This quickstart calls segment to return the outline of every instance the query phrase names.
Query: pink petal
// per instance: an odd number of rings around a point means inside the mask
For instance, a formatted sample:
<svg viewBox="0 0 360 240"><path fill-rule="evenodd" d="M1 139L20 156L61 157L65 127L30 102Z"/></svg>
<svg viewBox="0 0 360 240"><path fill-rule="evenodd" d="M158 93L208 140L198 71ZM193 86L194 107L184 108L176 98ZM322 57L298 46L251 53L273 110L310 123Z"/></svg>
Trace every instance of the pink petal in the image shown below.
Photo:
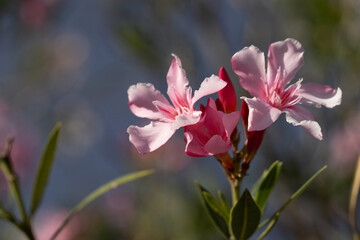
<svg viewBox="0 0 360 240"><path fill-rule="evenodd" d="M166 143L176 130L172 130L171 123L158 122L152 122L144 127L133 126L129 126L127 130L129 137L130 142L136 147L139 153L143 154L151 152L157 149Z"/></svg>
<svg viewBox="0 0 360 240"><path fill-rule="evenodd" d="M182 127L183 127L195 124L200 120L202 112L200 111L195 111L190 115L188 115L180 114L176 117L174 122L172 124L172 129L176 130Z"/></svg>
<svg viewBox="0 0 360 240"><path fill-rule="evenodd" d="M171 54L174 58L168 72L167 77L168 90L167 93L171 100L174 104L176 107L178 100L186 101L188 97L188 92L187 87L189 83L186 77L186 73L184 69L182 67L181 61L175 54Z"/></svg>
<svg viewBox="0 0 360 240"><path fill-rule="evenodd" d="M298 70L302 67L304 62L303 55L304 51L301 45L297 40L291 39L286 39L286 40L273 43L269 46L268 55L268 85L271 87L277 73L278 69L285 70L285 76L282 88L284 88L295 76Z"/></svg>
<svg viewBox="0 0 360 240"><path fill-rule="evenodd" d="M225 142L222 138L222 137L218 135L213 135L205 145L204 148L205 151L209 153L209 155L213 155L227 152L231 149L232 145L230 141L229 142Z"/></svg>
<svg viewBox="0 0 360 240"><path fill-rule="evenodd" d="M214 75L213 75L208 78L204 78L206 79L201 83L199 90L195 91L192 100L192 106L190 107L193 107L196 102L201 98L204 96L209 95L213 93L217 92L225 87L227 84L226 82L222 80L218 77Z"/></svg>
<svg viewBox="0 0 360 240"><path fill-rule="evenodd" d="M323 134L322 136L321 128L317 122L315 121L313 116L309 111L302 107L298 106L293 106L290 108L288 108L284 110L286 113L286 121L296 126L300 125L301 126L311 135L317 139L320 140L324 139L323 138Z"/></svg>
<svg viewBox="0 0 360 240"><path fill-rule="evenodd" d="M329 108L332 108L336 106L341 104L342 92L340 88L334 89L332 87L315 83L305 83L304 85L303 83L297 93L301 98L302 96L301 102L304 103L312 104L319 107L322 105Z"/></svg>
<svg viewBox="0 0 360 240"><path fill-rule="evenodd" d="M227 114L224 114L222 120L225 130L229 138L231 135L238 123L240 118L240 114L239 111L238 111Z"/></svg>
<svg viewBox="0 0 360 240"><path fill-rule="evenodd" d="M249 46L251 47L246 47L234 54L231 60L232 64L233 71L239 76L240 85L246 90L253 96L264 100L266 98L265 87L266 76L265 73L265 64L264 53L254 46Z"/></svg>
<svg viewBox="0 0 360 240"><path fill-rule="evenodd" d="M153 101L153 105L155 105L159 112L163 115L164 119L162 119L162 121L171 122L173 122L175 118L178 114L178 113L174 107L168 104L158 101Z"/></svg>
<svg viewBox="0 0 360 240"><path fill-rule="evenodd" d="M250 99L248 98L244 98L248 106L249 110L248 127L248 131L258 131L263 130L270 126L271 124L277 120L281 113L281 110L278 109L259 99L255 98Z"/></svg>
<svg viewBox="0 0 360 240"><path fill-rule="evenodd" d="M219 71L219 78L223 80L227 83L226 87L225 87L219 91L218 90L219 100L223 107L225 113L235 112L237 109L237 99L234 87L224 67L221 67Z"/></svg>
<svg viewBox="0 0 360 240"><path fill-rule="evenodd" d="M187 142L185 150L186 154L187 154L194 157L200 157L209 156L209 155L204 149L204 148L203 144L198 141L194 137L194 136L191 132L185 131L184 133L185 141Z"/></svg>
<svg viewBox="0 0 360 240"><path fill-rule="evenodd" d="M128 96L129 100L128 104L130 109L135 115L139 117L146 118L154 120L158 120L163 118L163 116L156 107L153 103L153 101L159 101L169 106L169 103L165 97L157 90L156 90L152 84L138 83L138 84L130 86L128 90Z"/></svg>

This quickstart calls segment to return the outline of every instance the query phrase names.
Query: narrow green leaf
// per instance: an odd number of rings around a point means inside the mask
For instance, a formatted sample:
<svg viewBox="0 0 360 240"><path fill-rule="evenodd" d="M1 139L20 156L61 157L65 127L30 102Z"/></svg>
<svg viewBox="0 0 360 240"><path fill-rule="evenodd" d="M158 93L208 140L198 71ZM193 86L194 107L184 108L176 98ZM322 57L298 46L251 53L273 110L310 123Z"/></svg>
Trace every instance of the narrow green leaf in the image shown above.
<svg viewBox="0 0 360 240"><path fill-rule="evenodd" d="M326 166L325 166L318 171L310 178L293 194L291 196L287 202L281 207L269 218L265 220L260 224L258 228L261 228L267 224L269 224L265 231L260 235L263 237L258 239L258 240L263 238L264 237L271 231L280 215L282 211L303 193L318 176L328 167Z"/></svg>
<svg viewBox="0 0 360 240"><path fill-rule="evenodd" d="M222 204L215 199L209 192L203 192L204 198L206 202L212 209L214 211L219 215L227 222L229 221L229 212L225 210L225 209Z"/></svg>
<svg viewBox="0 0 360 240"><path fill-rule="evenodd" d="M31 215L34 215L41 201L45 188L47 184L54 158L57 146L58 139L61 128L61 124L58 122L50 134L39 165L38 168L34 185L33 184L33 189L31 205Z"/></svg>
<svg viewBox="0 0 360 240"><path fill-rule="evenodd" d="M125 175L117 178L103 185L95 190L86 197L72 209L68 215L50 239L50 240L54 240L56 237L71 219L71 218L89 204L96 199L111 190L116 188L121 185L152 174L155 171L151 170L145 170L143 171L137 172Z"/></svg>
<svg viewBox="0 0 360 240"><path fill-rule="evenodd" d="M267 227L260 235L257 239L258 240L260 240L264 238L273 228L277 222L279 215L276 216L278 217L276 217L270 221L270 222Z"/></svg>
<svg viewBox="0 0 360 240"><path fill-rule="evenodd" d="M356 238L360 239L360 232L358 228L357 227L356 215L356 211L360 188L360 154L359 156L357 166L355 170L353 183L350 195L349 210L349 218L354 234L354 239Z"/></svg>
<svg viewBox="0 0 360 240"><path fill-rule="evenodd" d="M230 212L230 208L228 202L225 197L221 192L222 191L218 191L218 196L225 211L229 213Z"/></svg>
<svg viewBox="0 0 360 240"><path fill-rule="evenodd" d="M282 162L276 161L275 161L266 172L265 170L264 173L258 182L255 184L252 192L255 197L255 200L261 209L264 210L268 199L278 179L281 170L282 164Z"/></svg>
<svg viewBox="0 0 360 240"><path fill-rule="evenodd" d="M230 215L230 224L232 235L237 239L243 240L247 239L255 232L258 227L262 214L261 210L251 195L247 188L244 192L236 204L231 210Z"/></svg>
<svg viewBox="0 0 360 240"><path fill-rule="evenodd" d="M201 198L202 202L212 221L217 228L223 235L225 237L228 239L230 236L229 230L228 229L228 225L227 223L220 214L213 210L213 209L210 205L205 198L206 193L210 195L210 193L203 187L197 182L195 182L196 185L200 193Z"/></svg>

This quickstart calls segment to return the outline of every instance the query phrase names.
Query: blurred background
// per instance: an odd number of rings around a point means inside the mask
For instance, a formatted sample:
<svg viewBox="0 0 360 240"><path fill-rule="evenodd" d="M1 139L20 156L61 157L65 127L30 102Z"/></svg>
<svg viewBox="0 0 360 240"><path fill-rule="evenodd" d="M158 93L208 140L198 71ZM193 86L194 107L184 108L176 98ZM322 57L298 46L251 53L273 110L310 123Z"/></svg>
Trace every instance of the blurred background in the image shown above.
<svg viewBox="0 0 360 240"><path fill-rule="evenodd" d="M308 82L315 82L342 88L343 94L342 105L332 109L310 109L323 129L324 141L318 141L306 133L304 129L287 124L283 116L268 129L259 153L254 159L243 187L249 187L274 160L284 161L283 170L268 206L266 215L271 215L303 182L324 165L329 166L326 172L297 200L282 214L277 225L266 239L294 240L301 239L324 239L328 240L351 239L352 233L348 220L348 203L353 174L360 148L360 2L356 0L268 0L242 1L220 0L179 1L163 0L0 0L0 146L4 145L8 136L15 136L13 158L27 200L30 196L35 171L48 135L56 122L62 122L63 126L56 158L41 209L35 219L36 232L40 239L47 239L72 207L98 186L118 176L142 169L155 168L157 172L151 176L120 187L90 205L71 222L59 239L90 239L174 240L221 239L221 235L214 228L201 204L194 180L198 181L214 194L218 188L230 198L230 190L221 168L213 158L190 158L184 154L185 141L180 131L165 146L150 154L140 156L128 140L126 130L129 125L145 125L148 121L134 116L127 107L127 88L139 82L149 82L164 93L166 92L166 75L172 59L171 53L176 53L181 59L192 88L197 89L204 78L217 73L221 65L226 68L240 96L248 95L240 86L231 68L230 57L245 46L254 45L266 53L270 43L290 37L299 40L305 49L305 64L296 77ZM24 239L12 226L0 220L0 239ZM0 178L0 200L6 201L6 187Z"/></svg>

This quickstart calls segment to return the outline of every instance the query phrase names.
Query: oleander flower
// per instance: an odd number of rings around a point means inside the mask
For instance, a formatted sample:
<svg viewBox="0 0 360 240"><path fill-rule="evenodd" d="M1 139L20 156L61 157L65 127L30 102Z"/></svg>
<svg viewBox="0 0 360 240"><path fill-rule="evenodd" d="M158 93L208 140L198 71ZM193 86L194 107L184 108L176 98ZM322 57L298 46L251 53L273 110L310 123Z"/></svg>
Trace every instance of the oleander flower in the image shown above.
<svg viewBox="0 0 360 240"><path fill-rule="evenodd" d="M301 126L315 138L322 140L323 136L319 125L315 120L312 114L299 104L309 104L317 107L324 106L329 108L333 108L341 103L342 92L340 88L334 89L332 87L314 83L306 83L302 84L302 79L295 83L287 86L294 77L296 73L302 66L304 61L303 56L304 51L300 43L293 39L286 39L286 40L273 43L269 46L268 56L267 71L265 69L265 64L264 53L254 46L246 47L234 54L231 60L233 70L239 77L240 85L251 94L254 98L243 98L246 102L249 108L248 131L257 131L264 130L277 120L281 113L286 113L286 121L296 126Z"/></svg>
<svg viewBox="0 0 360 240"><path fill-rule="evenodd" d="M167 142L170 137L174 134L177 129L197 123L200 120L202 112L194 109L194 105L198 100L204 96L217 92L226 86L226 82L214 75L204 80L201 84L199 90L195 91L192 97L192 90L186 77L186 74L182 67L180 59L173 53L174 58L167 74L167 82L168 86L167 93L172 104L151 84L140 83L131 86L128 90L128 96L129 100L128 104L130 109L136 116L152 120L149 124L143 127L134 126L130 126L127 130L130 142L137 148L138 152L143 154L154 151Z"/></svg>
<svg viewBox="0 0 360 240"><path fill-rule="evenodd" d="M209 97L207 105L205 108L203 116L199 122L193 125L187 126L185 128L184 136L187 143L185 151L188 155L197 157L219 155L226 153L231 149L232 145L230 137L233 131L237 125L240 117L239 111L237 111L227 114L222 111L218 111L215 102Z"/></svg>

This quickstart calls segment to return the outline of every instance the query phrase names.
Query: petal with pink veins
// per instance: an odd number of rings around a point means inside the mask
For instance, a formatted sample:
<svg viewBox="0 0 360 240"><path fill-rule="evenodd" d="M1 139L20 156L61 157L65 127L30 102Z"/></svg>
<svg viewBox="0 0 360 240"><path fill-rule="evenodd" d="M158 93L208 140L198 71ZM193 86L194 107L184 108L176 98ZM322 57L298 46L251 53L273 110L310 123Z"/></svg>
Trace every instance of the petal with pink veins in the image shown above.
<svg viewBox="0 0 360 240"><path fill-rule="evenodd" d="M176 105L178 98L182 99L183 100L187 99L187 87L189 83L188 79L187 79L185 70L182 67L181 60L175 54L171 54L174 58L167 74L167 79L168 89L167 93L173 103Z"/></svg>
<svg viewBox="0 0 360 240"><path fill-rule="evenodd" d="M270 44L268 52L268 67L267 71L268 77L268 85L271 87L277 73L278 69L285 70L284 80L281 87L283 88L292 80L299 69L303 66L304 60L303 55L304 51L301 45L296 39L288 39Z"/></svg>
<svg viewBox="0 0 360 240"><path fill-rule="evenodd" d="M163 103L169 106L169 103L165 97L157 90L156 90L152 84L138 83L138 84L130 86L128 90L128 97L129 101L128 104L131 111L137 116L143 118L147 118L153 120L159 120L163 118L163 116L156 107L153 103L153 101L158 101Z"/></svg>
<svg viewBox="0 0 360 240"><path fill-rule="evenodd" d="M281 113L281 110L280 110L261 100L256 98L248 99L250 98L244 98L248 106L249 110L248 127L248 131L258 131L263 130L270 126L271 124L277 120Z"/></svg>
<svg viewBox="0 0 360 240"><path fill-rule="evenodd" d="M264 53L254 46L249 46L251 47L246 47L234 54L231 60L233 70L239 77L240 85L253 96L265 100L266 96L265 87L266 80L265 69L265 64Z"/></svg>
<svg viewBox="0 0 360 240"><path fill-rule="evenodd" d="M154 151L166 143L173 134L174 134L175 130L171 128L172 123L158 122L149 122L151 123L143 127L133 126L133 125L128 127L127 131L129 135L129 139L131 143L135 146L139 153L143 154Z"/></svg>
<svg viewBox="0 0 360 240"><path fill-rule="evenodd" d="M213 75L208 78L204 78L206 79L201 83L199 90L196 90L192 99L191 107L193 107L196 102L201 98L204 96L209 95L213 93L217 92L225 87L227 84L226 82L222 80L218 77L214 75Z"/></svg>
<svg viewBox="0 0 360 240"><path fill-rule="evenodd" d="M322 140L323 138L320 125L316 122L313 116L309 111L302 107L298 106L292 106L291 108L283 109L286 113L286 121L294 125L295 126L302 126L308 133L314 137L319 140Z"/></svg>
<svg viewBox="0 0 360 240"><path fill-rule="evenodd" d="M229 142L225 142L222 137L218 135L213 135L204 146L204 150L210 154L211 155L213 155L228 152L231 148L232 145L230 141Z"/></svg>
<svg viewBox="0 0 360 240"><path fill-rule="evenodd" d="M202 112L200 111L195 111L190 115L179 114L175 119L172 124L172 129L176 130L182 127L183 127L195 124L200 120Z"/></svg>
<svg viewBox="0 0 360 240"><path fill-rule="evenodd" d="M342 94L342 92L340 88L334 89L332 87L315 83L303 83L297 93L298 96L302 97L301 102L311 104L316 106L319 107L322 105L328 108L332 108L336 106L341 104Z"/></svg>

